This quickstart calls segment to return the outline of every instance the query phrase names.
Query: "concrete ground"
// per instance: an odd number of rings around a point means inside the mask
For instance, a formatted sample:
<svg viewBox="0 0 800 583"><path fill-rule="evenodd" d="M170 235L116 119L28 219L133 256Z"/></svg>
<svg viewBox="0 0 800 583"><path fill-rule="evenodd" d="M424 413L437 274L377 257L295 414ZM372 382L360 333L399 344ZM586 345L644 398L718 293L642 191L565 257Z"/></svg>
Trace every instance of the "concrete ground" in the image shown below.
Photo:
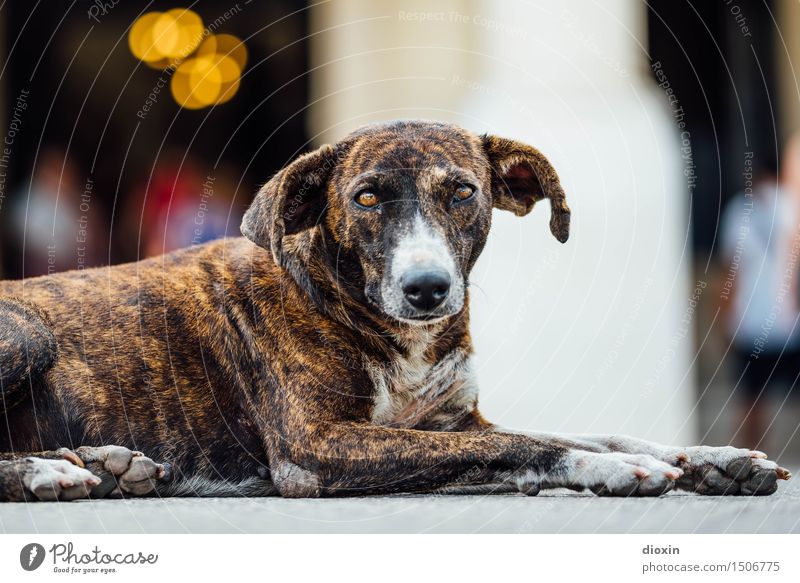
<svg viewBox="0 0 800 583"><path fill-rule="evenodd" d="M531 498L514 495L480 496L403 496L323 500L295 500L275 498L233 499L153 499L80 501L68 503L0 503L0 532L13 533L473 533L800 533L800 478L780 484L779 492L772 496L759 498L729 497L702 497L691 494L672 493L657 499L613 499L561 490L546 492Z"/></svg>

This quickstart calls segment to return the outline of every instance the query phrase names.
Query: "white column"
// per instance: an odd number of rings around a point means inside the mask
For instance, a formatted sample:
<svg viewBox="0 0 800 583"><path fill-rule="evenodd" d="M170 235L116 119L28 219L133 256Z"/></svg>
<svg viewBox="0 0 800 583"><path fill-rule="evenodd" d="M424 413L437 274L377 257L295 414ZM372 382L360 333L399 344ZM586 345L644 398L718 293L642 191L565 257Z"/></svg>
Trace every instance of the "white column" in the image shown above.
<svg viewBox="0 0 800 583"><path fill-rule="evenodd" d="M800 4L791 0L778 0L774 10L778 25L775 37L775 52L778 73L776 77L779 100L779 113L782 124L780 137L785 141L789 139L791 135L800 130L800 72L797 67L800 57Z"/></svg>
<svg viewBox="0 0 800 583"><path fill-rule="evenodd" d="M676 122L663 94L651 80L646 52L645 4L620 0L608 2L565 1L377 2L342 0L314 8L312 23L317 32L312 43L312 90L311 133L328 142L367 121L409 116L450 120L479 132L492 132L529 142L546 153L559 171L573 211L572 237L563 247L549 235L547 202L522 219L496 211L490 241L474 272L471 293L474 338L481 385L481 409L492 421L522 429L629 433L661 441L688 443L697 437L691 413L695 397L691 294L687 175L693 170L681 158Z"/></svg>

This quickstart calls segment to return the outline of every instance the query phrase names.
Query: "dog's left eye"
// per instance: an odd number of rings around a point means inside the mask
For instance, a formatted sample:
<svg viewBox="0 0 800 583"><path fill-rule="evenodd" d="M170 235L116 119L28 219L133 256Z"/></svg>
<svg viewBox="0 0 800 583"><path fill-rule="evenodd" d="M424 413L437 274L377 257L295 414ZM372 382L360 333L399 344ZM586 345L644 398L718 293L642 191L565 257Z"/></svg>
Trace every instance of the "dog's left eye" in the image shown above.
<svg viewBox="0 0 800 583"><path fill-rule="evenodd" d="M370 208L375 207L379 203L379 199L373 192L369 191L361 191L355 198L355 202L360 206L366 208Z"/></svg>
<svg viewBox="0 0 800 583"><path fill-rule="evenodd" d="M465 201L471 198L474 194L475 190L472 186L468 185L460 185L455 191L453 201L456 202L460 202Z"/></svg>

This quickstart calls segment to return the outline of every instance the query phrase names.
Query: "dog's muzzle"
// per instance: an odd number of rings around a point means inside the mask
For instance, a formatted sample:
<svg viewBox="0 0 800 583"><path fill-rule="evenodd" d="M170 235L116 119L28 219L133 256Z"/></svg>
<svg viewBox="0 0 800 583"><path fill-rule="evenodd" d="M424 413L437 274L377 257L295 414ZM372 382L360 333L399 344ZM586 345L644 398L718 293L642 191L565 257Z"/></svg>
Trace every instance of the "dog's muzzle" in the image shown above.
<svg viewBox="0 0 800 583"><path fill-rule="evenodd" d="M418 215L389 255L389 268L381 286L382 307L386 313L403 321L418 324L426 324L457 313L464 305L464 281L456 266L453 255L441 234L430 228Z"/></svg>

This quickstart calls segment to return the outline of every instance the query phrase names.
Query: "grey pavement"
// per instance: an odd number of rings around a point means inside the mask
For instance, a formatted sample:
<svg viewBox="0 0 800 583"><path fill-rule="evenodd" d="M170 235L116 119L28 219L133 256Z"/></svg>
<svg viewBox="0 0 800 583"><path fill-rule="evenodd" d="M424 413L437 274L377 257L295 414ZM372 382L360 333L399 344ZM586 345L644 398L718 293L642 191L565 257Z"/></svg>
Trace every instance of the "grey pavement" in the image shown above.
<svg viewBox="0 0 800 583"><path fill-rule="evenodd" d="M81 501L66 503L0 503L0 532L13 533L448 533L800 533L800 478L780 483L779 492L769 497L702 497L691 494L672 493L657 499L613 499L561 490L544 492L535 497L512 495L478 496L398 496L345 499L298 500L275 498L150 499Z"/></svg>

